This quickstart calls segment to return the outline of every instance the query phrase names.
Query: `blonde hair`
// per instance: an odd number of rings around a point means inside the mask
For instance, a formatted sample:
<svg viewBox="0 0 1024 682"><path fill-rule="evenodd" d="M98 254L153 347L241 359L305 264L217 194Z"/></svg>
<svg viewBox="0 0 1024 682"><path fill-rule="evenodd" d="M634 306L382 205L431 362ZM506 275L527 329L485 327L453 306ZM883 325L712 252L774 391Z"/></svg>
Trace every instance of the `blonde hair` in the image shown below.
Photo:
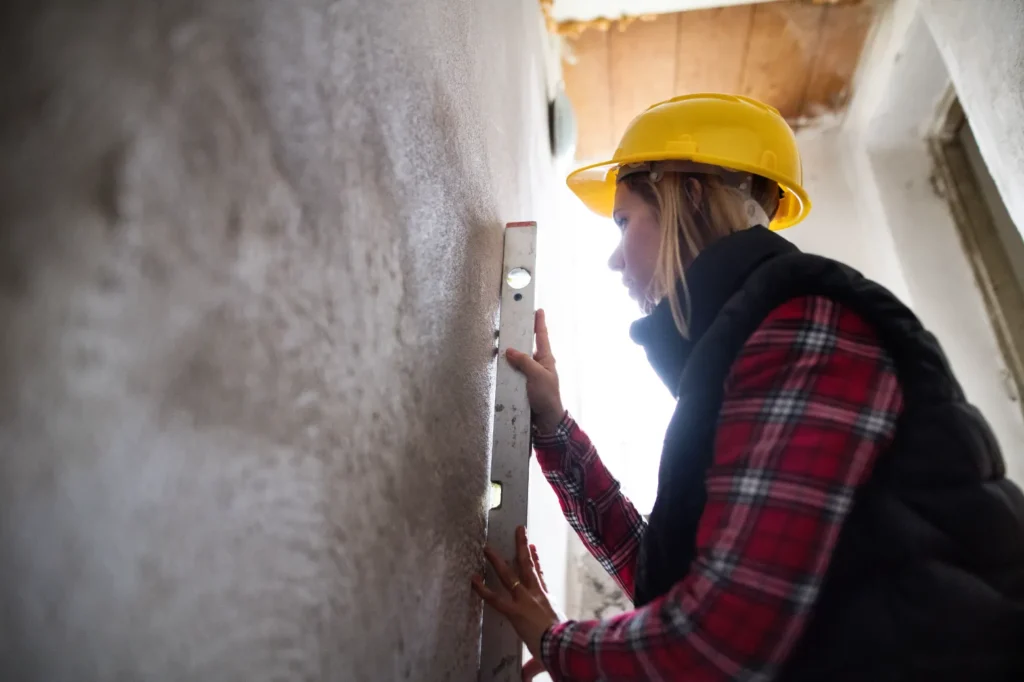
<svg viewBox="0 0 1024 682"><path fill-rule="evenodd" d="M720 176L712 174L665 172L654 179L650 173L634 173L619 181L655 209L661 228L661 239L650 294L656 302L667 298L676 327L684 338L689 338L690 298L684 271L702 250L722 237L750 227L744 204L748 197L737 188L727 185ZM779 188L776 182L754 175L749 197L756 201L770 218L776 212L779 201ZM691 180L700 185L699 201L694 202Z"/></svg>

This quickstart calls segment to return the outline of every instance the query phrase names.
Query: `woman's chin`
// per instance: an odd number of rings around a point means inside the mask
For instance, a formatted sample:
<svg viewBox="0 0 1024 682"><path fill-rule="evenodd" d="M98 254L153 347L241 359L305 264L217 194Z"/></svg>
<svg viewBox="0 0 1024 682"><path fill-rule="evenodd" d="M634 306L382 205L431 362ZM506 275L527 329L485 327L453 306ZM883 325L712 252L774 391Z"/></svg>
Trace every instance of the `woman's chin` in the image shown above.
<svg viewBox="0 0 1024 682"><path fill-rule="evenodd" d="M637 305L641 312L646 315L652 313L656 304L650 300L648 296L642 295L630 287L627 287L627 294Z"/></svg>
<svg viewBox="0 0 1024 682"><path fill-rule="evenodd" d="M647 297L636 297L634 298L640 310L644 315L648 315L654 312L656 304Z"/></svg>

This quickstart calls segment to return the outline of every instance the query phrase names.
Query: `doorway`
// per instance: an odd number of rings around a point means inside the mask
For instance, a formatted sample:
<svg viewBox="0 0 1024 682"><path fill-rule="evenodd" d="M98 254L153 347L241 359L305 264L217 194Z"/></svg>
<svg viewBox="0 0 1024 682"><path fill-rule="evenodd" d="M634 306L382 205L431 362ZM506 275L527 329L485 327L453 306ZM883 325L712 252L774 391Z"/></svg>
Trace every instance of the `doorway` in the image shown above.
<svg viewBox="0 0 1024 682"><path fill-rule="evenodd" d="M983 158L972 129L955 94L951 91L941 112L938 125L929 143L936 163L934 180L935 188L949 203L960 238L983 299L1005 361L1004 379L1009 397L1024 410L1021 398L1024 393L1024 239L1011 217Z"/></svg>

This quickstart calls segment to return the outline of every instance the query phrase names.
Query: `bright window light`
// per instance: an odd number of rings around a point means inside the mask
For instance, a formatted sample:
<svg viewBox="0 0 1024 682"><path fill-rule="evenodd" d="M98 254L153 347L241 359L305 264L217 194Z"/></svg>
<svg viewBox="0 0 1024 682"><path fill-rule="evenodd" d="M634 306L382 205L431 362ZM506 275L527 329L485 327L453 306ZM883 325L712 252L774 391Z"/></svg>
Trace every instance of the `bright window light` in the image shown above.
<svg viewBox="0 0 1024 682"><path fill-rule="evenodd" d="M497 481L492 481L490 484L488 499L488 509L491 510L499 508L502 502L502 484Z"/></svg>
<svg viewBox="0 0 1024 682"><path fill-rule="evenodd" d="M542 304L547 308L552 330L553 349L558 360L563 400L593 441L603 462L620 481L624 490L642 514L651 511L657 488L657 477L664 434L676 403L646 360L644 351L629 338L629 325L643 314L622 285L621 275L610 270L607 262L619 239L619 231L610 219L603 219L589 212L567 191L560 196L558 225L539 244ZM548 278L548 271L555 270L558 274Z"/></svg>

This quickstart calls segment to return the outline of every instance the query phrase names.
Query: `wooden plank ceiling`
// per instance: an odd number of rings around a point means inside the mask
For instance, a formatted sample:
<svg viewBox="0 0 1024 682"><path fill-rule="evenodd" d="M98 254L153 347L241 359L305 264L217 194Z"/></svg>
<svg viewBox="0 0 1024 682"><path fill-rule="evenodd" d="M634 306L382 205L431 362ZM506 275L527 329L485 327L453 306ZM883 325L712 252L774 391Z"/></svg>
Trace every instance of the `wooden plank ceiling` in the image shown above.
<svg viewBox="0 0 1024 682"><path fill-rule="evenodd" d="M632 118L653 103L682 94L705 91L731 92L756 97L776 107L797 128L820 117L844 110L849 98L851 80L873 18L871 4L818 5L793 2L771 2L657 15L650 20L632 22L623 30L587 30L569 41L571 56L564 64L566 89L577 113L579 132L577 158L582 161L609 158L625 128Z"/></svg>

